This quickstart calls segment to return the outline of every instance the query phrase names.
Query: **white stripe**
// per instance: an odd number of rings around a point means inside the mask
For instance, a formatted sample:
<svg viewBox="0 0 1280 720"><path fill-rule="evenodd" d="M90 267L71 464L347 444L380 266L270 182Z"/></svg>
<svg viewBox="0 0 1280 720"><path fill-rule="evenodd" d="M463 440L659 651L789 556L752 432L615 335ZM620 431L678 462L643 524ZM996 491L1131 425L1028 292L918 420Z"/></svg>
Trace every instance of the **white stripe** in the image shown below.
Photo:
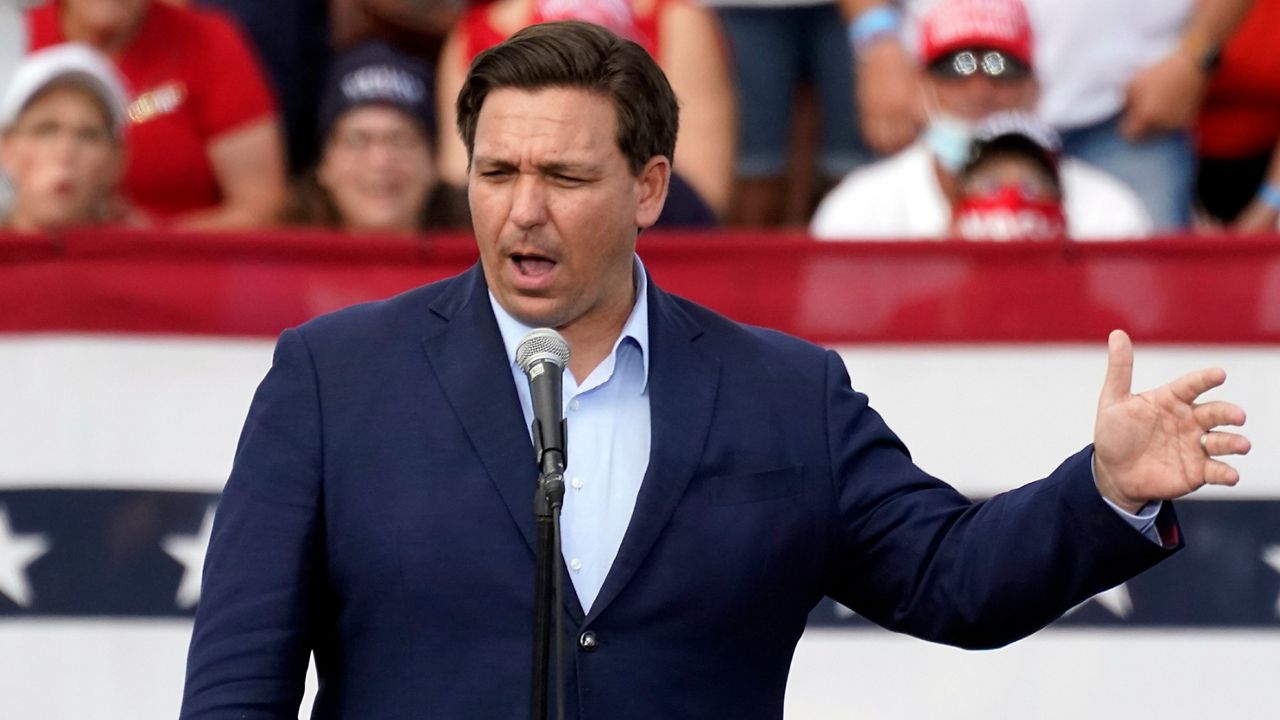
<svg viewBox="0 0 1280 720"><path fill-rule="evenodd" d="M24 620L0 624L0 713L6 718L56 719L91 718L98 720L170 720L178 716L185 673L186 654L192 627L190 620ZM316 686L313 667L309 673L301 717L308 717Z"/></svg>
<svg viewBox="0 0 1280 720"><path fill-rule="evenodd" d="M165 338L118 336L0 336L0 487L100 487L218 492L226 480L240 429L254 389L270 365L272 342L265 340Z"/></svg>
<svg viewBox="0 0 1280 720"><path fill-rule="evenodd" d="M787 692L787 720L828 720L832 718L874 718L880 720L1025 718L1075 720L1086 717L1187 719L1271 717L1276 705L1275 668L1280 666L1280 630L1183 631L1142 631L1050 630L1001 650L975 654L878 631L821 630L808 631L798 647ZM0 708L8 718L94 718L98 720L157 720L177 717L190 629L189 621L24 621L0 624ZM314 678L310 678L300 717L307 717L314 692Z"/></svg>
<svg viewBox="0 0 1280 720"><path fill-rule="evenodd" d="M1038 720L1079 720L1083 718L1189 720L1274 717L1278 696L1274 680L1280 661L1280 630L1191 631L1049 630L998 651L966 652L880 631L859 633L825 630L807 632L797 651L787 692L786 715L787 720L827 720L833 718L873 718L880 720L1031 718Z"/></svg>
<svg viewBox="0 0 1280 720"><path fill-rule="evenodd" d="M1062 460L1091 442L1097 402L1106 365L1106 345L1051 345L841 346L855 388L868 394L871 402L907 445L919 466L974 496L990 495L1047 475ZM1217 365L1228 369L1227 385L1204 396L1234 401L1244 407L1249 416L1245 430L1255 445L1249 456L1232 460L1244 478L1236 488L1208 487L1194 495L1198 499L1280 499L1280 446L1274 442L1280 431L1280 347L1200 346L1136 346L1133 390L1144 391L1195 369Z"/></svg>
<svg viewBox="0 0 1280 720"><path fill-rule="evenodd" d="M156 338L129 336L0 336L0 487L119 487L217 492L224 483L253 390L270 365L271 340ZM1105 345L1086 347L1075 345L963 345L845 346L841 349L856 388L863 391L908 445L920 466L974 495L988 495L1048 474L1058 462L1090 441L1097 396L1105 366ZM1134 389L1145 389L1200 366L1221 365L1229 370L1228 386L1210 395L1238 401L1250 413L1247 432L1255 441L1255 452L1236 462L1245 480L1236 488L1206 488L1196 498L1279 498L1280 447L1266 440L1280 436L1280 348L1224 346L1138 346Z"/></svg>

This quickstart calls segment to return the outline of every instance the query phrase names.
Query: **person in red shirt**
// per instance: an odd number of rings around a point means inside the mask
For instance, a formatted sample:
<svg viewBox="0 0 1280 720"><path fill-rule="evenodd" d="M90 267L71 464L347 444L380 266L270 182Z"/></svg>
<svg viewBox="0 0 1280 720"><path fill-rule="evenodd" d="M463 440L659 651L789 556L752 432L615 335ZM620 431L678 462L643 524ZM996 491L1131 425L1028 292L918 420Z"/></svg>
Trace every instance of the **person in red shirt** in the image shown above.
<svg viewBox="0 0 1280 720"><path fill-rule="evenodd" d="M148 0L53 0L27 12L29 46L32 51L69 41L86 42L114 60L129 91L127 145L130 150L123 183L124 195L158 221L189 229L217 230L259 227L273 223L286 195L283 143L274 99L255 60L237 28L220 15Z"/></svg>
<svg viewBox="0 0 1280 720"><path fill-rule="evenodd" d="M1234 34L1221 51L1221 62L1213 77L1198 119L1199 161L1197 184L1198 201L1210 227L1225 224L1239 232L1271 232L1276 230L1280 212L1280 45L1276 41L1276 32L1280 25L1280 0L1257 0Z"/></svg>

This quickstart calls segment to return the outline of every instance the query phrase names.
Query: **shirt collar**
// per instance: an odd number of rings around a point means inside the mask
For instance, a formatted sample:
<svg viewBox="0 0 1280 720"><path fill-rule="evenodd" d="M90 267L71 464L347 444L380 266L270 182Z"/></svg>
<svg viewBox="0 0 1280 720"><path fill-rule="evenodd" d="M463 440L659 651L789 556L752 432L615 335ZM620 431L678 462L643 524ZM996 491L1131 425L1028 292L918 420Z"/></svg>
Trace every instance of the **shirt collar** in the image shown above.
<svg viewBox="0 0 1280 720"><path fill-rule="evenodd" d="M633 281L635 289L635 303L610 354L616 353L619 345L629 337L638 346L642 357L645 385L647 386L650 365L648 308L647 295L647 277L643 264L638 256L634 256ZM510 364L518 369L515 358L518 345L533 328L522 323L510 315L498 302L490 289L488 293L490 303L495 316Z"/></svg>

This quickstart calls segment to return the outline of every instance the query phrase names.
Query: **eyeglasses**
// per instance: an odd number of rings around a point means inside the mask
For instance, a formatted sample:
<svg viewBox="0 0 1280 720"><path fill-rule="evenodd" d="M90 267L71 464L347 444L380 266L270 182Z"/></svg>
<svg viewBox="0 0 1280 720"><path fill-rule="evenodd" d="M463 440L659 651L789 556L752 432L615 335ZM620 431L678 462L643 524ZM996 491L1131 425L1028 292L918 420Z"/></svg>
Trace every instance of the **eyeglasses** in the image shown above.
<svg viewBox="0 0 1280 720"><path fill-rule="evenodd" d="M1031 74L1030 67L1025 63L1001 51L980 51L962 50L936 60L930 67L930 72L940 77L957 79L970 77L980 73L992 79L1010 81L1023 79Z"/></svg>

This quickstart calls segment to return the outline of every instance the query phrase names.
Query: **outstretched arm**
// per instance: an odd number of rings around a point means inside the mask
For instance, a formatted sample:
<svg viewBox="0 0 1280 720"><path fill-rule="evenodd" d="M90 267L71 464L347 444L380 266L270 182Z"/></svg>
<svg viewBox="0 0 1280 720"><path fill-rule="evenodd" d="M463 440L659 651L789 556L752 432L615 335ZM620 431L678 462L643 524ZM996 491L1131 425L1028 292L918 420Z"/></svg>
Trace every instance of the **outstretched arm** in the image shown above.
<svg viewBox="0 0 1280 720"><path fill-rule="evenodd" d="M828 435L836 497L837 548L826 593L861 615L888 628L930 640L970 648L989 648L1007 644L1038 630L1080 602L1139 573L1175 552L1181 543L1156 544L1139 532L1100 497L1090 467L1093 449L1086 446L1044 479L975 503L912 464L904 447L860 394L853 392L838 356L828 362ZM1156 522L1161 527L1176 528L1172 504L1164 505ZM991 434L982 434L975 441L990 441Z"/></svg>

